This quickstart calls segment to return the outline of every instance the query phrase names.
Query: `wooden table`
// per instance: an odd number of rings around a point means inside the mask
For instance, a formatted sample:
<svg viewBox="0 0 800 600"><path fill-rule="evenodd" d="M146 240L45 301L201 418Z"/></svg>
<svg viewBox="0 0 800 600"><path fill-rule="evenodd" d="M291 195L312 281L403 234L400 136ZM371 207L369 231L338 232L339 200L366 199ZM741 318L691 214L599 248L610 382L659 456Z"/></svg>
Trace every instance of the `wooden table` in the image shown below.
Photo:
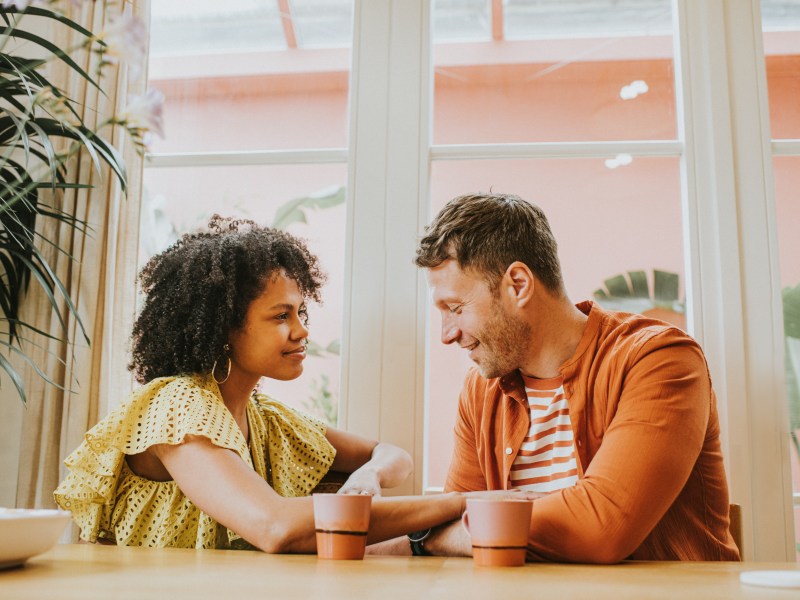
<svg viewBox="0 0 800 600"><path fill-rule="evenodd" d="M230 600L314 598L358 600L369 598L413 600L424 599L486 600L535 598L544 600L607 599L780 599L800 598L800 591L747 586L740 583L739 574L742 570L799 569L794 563L718 563L634 562L611 566L531 564L518 568L476 568L470 558L428 558L368 556L364 561L323 561L312 555L267 555L259 552L167 549L162 550L92 545L61 545L14 570L0 571L0 596L3 600L64 599L198 599Z"/></svg>

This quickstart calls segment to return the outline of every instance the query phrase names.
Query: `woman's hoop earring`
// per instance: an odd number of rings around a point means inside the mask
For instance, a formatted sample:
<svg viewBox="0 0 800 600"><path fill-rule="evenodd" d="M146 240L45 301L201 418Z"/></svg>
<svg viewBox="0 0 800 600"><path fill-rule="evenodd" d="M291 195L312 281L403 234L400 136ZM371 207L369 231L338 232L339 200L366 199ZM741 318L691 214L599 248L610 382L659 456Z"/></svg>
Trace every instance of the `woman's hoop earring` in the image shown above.
<svg viewBox="0 0 800 600"><path fill-rule="evenodd" d="M228 344L224 344L222 356L224 356L227 360L227 364L226 375L222 380L218 380L216 376L217 365L219 358L215 360L213 364L211 373L214 380L217 384L222 384L226 382L230 376L232 366L232 362L230 356L230 347Z"/></svg>

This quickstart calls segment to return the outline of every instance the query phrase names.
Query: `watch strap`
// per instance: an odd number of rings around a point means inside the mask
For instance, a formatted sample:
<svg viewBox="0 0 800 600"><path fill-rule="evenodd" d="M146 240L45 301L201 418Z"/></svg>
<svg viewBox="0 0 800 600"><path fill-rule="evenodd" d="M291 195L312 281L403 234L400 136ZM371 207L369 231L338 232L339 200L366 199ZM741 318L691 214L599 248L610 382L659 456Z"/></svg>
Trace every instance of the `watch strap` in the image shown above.
<svg viewBox="0 0 800 600"><path fill-rule="evenodd" d="M411 551L413 556L433 556L424 546L424 542L429 536L431 532L431 528L419 531L408 534Z"/></svg>

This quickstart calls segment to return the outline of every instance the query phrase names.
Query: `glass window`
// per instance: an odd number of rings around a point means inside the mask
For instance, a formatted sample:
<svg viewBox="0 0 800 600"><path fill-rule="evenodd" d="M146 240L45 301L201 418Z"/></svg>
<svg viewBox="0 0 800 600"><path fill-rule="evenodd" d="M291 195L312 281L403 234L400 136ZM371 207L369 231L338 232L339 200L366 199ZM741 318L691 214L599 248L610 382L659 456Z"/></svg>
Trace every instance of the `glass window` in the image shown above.
<svg viewBox="0 0 800 600"><path fill-rule="evenodd" d="M434 163L431 178L432 218L448 200L460 194L491 190L516 194L539 205L547 215L557 241L568 295L575 302L593 298L610 309L644 312L685 327L684 261L680 193L680 167L678 158L631 158L628 163L611 169L603 159L444 161ZM457 410L458 393L471 362L460 348L443 345L440 341L440 315L431 306L429 318L427 401L427 486L436 488L443 485L452 450L452 428ZM620 290L621 280L630 289L630 272L641 272L648 283L650 298L629 298ZM655 286L664 291L663 281L673 286L671 292L662 291L656 298Z"/></svg>
<svg viewBox="0 0 800 600"><path fill-rule="evenodd" d="M353 4L352 0L291 0L291 13L297 35L297 45L301 48L317 48L350 47L352 38L352 32Z"/></svg>
<svg viewBox="0 0 800 600"><path fill-rule="evenodd" d="M574 302L593 298L610 308L649 312L685 327L683 231L679 155L644 159L627 142L677 139L671 2L667 0L636 1L632 0L505 0L484 8L489 20L481 37L440 34L449 13L464 9L463 3L434 1L434 94L433 143L438 147L431 168L431 218L453 196L481 191L514 193L540 205L546 211L557 239L568 293ZM426 404L426 488L443 486L450 455L458 394L470 362L462 351L440 344L440 316L430 307L427 355ZM497 145L523 143L535 149L537 144L551 142L597 142L613 142L617 149L608 156L574 158L501 160ZM448 160L449 145L469 145L474 160ZM647 284L649 298L631 299L633 280Z"/></svg>
<svg viewBox="0 0 800 600"><path fill-rule="evenodd" d="M534 39L563 37L568 38L588 36L595 37L637 35L672 35L671 0L596 0L589 2L564 2L560 0L505 0L503 16L506 39Z"/></svg>
<svg viewBox="0 0 800 600"><path fill-rule="evenodd" d="M175 55L193 55L281 49L286 47L277 3L258 0L227 0L223 3L216 0L154 0L151 5L150 52L152 57Z"/></svg>
<svg viewBox="0 0 800 600"><path fill-rule="evenodd" d="M785 362L786 392L789 409L791 446L790 451L794 499L795 538L797 547L797 557L800 561L800 238L797 234L797 230L800 225L800 204L797 197L797 191L800 187L800 156L775 157L773 163L776 193L776 213L778 229L779 254L780 262L786 357Z"/></svg>
<svg viewBox="0 0 800 600"><path fill-rule="evenodd" d="M171 0L153 0L152 5L152 51L149 69L150 86L160 89L165 95L166 140L156 139L150 150L155 153L285 150L292 149L344 148L347 144L347 106L352 37L352 0L331 2L300 0L292 3L290 13L279 13L276 2L237 0L231 3L201 2L202 10L188 9L196 3ZM184 36L198 36L197 44L179 39ZM178 10L177 5L184 6L184 14Z"/></svg>
<svg viewBox="0 0 800 600"><path fill-rule="evenodd" d="M166 140L154 140L150 160L146 161L139 264L185 233L206 224L212 214L245 218L287 230L307 240L328 274L323 306L310 306L310 346L304 374L294 382L264 381L263 390L282 401L336 424L339 391L344 283L347 104L353 10L353 0L232 0L223 4L213 0L152 0L152 48L148 84L165 92ZM294 150L314 150L320 153L295 164ZM253 153L268 153L260 165L253 165ZM213 166L208 166L208 153L214 153ZM159 161L169 153L169 167Z"/></svg>
<svg viewBox="0 0 800 600"><path fill-rule="evenodd" d="M800 558L800 238L797 234L800 223L800 203L797 192L800 187L800 155L775 156L773 163L780 270L784 318L786 395L789 406L791 448L790 452L794 498L795 540L798 560ZM777 0L762 0L762 14L771 132L776 143L785 138L800 138L800 64L800 3Z"/></svg>
<svg viewBox="0 0 800 600"><path fill-rule="evenodd" d="M145 171L140 264L178 239L182 234L205 226L213 213L251 220L286 230L306 240L312 252L318 255L328 280L322 291L323 303L309 305L309 354L302 377L291 381L262 381L263 391L287 404L308 412L335 425L339 383L339 353L342 325L342 307L344 274L345 186L347 175L346 165L281 165L277 166L152 168Z"/></svg>
<svg viewBox="0 0 800 600"><path fill-rule="evenodd" d="M796 139L800 138L800 66L800 3L775 0L763 0L762 5L762 21L764 32L764 46L766 63L771 132L774 139Z"/></svg>
<svg viewBox="0 0 800 600"><path fill-rule="evenodd" d="M670 5L669 1L647 2L648 10L639 13L632 2L596 1L592 2L518 1L502 3L507 37L477 43L473 38L457 43L437 43L434 47L434 144L457 144L666 139L677 138ZM434 41L455 40L453 33L437 34L448 10L455 11L449 3L435 2Z"/></svg>
<svg viewBox="0 0 800 600"><path fill-rule="evenodd" d="M488 40L492 38L490 0L436 0L433 5L433 19L434 23L433 34L434 42L479 41Z"/></svg>

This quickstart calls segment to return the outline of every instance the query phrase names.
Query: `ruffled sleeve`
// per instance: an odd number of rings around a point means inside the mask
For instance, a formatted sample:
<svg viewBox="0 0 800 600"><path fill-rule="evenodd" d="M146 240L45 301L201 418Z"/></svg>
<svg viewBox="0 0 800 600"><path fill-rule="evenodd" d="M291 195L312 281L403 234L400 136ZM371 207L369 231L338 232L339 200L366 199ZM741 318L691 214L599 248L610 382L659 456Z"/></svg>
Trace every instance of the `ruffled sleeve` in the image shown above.
<svg viewBox="0 0 800 600"><path fill-rule="evenodd" d="M336 452L325 436L327 428L325 424L285 405L263 394L258 394L255 398L257 417L251 420L252 427L251 432L259 437L258 443L253 444L254 448L263 448L266 453L265 460L268 472L266 477L276 492L285 497L296 497L309 495L332 465ZM259 457L254 454L253 459L257 469L260 462Z"/></svg>
<svg viewBox="0 0 800 600"><path fill-rule="evenodd" d="M128 401L89 431L81 445L64 461L69 473L54 492L55 501L61 508L71 511L74 519L81 529L83 539L94 541L99 537L110 537L118 485L125 461L125 455L139 453L156 444L180 444L188 434L207 437L213 444L236 451L248 464L252 463L245 439L232 416L214 390L205 386L200 376L158 378L133 392Z"/></svg>

